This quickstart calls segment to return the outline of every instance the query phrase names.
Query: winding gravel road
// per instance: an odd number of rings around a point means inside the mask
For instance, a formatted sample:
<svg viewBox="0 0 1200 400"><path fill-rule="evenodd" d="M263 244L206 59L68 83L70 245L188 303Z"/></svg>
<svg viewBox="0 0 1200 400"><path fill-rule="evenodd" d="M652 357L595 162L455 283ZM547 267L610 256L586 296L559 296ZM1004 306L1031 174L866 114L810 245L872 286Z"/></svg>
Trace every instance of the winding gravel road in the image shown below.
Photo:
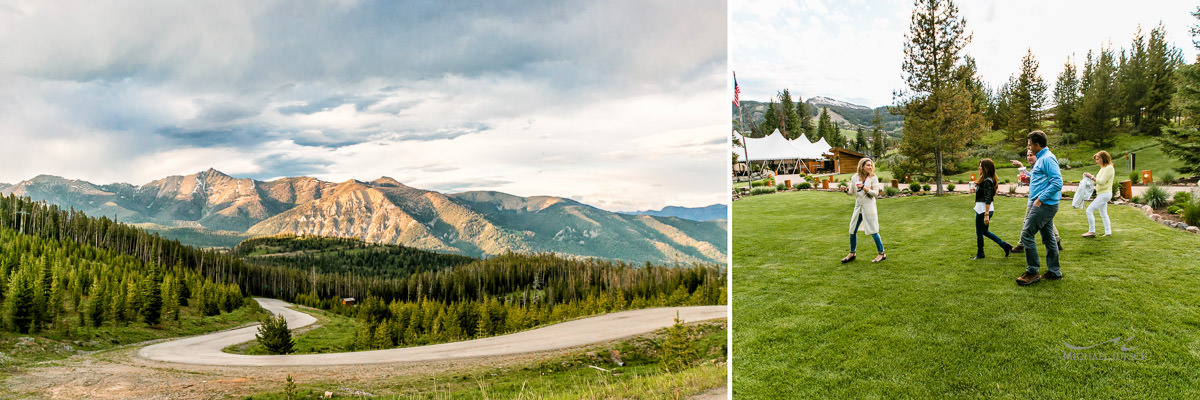
<svg viewBox="0 0 1200 400"><path fill-rule="evenodd" d="M455 359L516 354L561 349L613 340L650 332L673 325L677 310L681 320L688 322L727 317L728 308L724 306L696 306L647 309L626 311L571 321L522 332L467 341L406 348L357 352L297 355L240 355L221 352L228 346L254 340L258 325L200 336L159 343L142 348L138 353L141 358L165 362L200 365L237 366L308 366L374 364ZM291 304L276 299L254 298L263 308L277 315L283 315L292 329L310 325L317 321L314 317L290 308Z"/></svg>

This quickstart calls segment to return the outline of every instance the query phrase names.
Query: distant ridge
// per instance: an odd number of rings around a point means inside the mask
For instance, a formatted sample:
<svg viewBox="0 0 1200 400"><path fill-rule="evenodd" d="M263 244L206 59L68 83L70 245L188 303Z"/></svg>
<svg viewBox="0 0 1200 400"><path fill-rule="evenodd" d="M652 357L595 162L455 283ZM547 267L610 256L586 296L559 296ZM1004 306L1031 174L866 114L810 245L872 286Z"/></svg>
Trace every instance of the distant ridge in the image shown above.
<svg viewBox="0 0 1200 400"><path fill-rule="evenodd" d="M351 237L374 243L397 244L422 249L477 257L513 253L553 252L561 255L659 263L725 262L727 251L727 226L724 222L614 213L564 198L548 196L520 197L498 192L482 191L448 194L411 187L386 176L372 181L348 180L337 184L308 177L281 178L267 182L229 176L213 168L193 174L167 177L138 186L124 183L101 185L44 174L0 190L3 195L14 194L85 212L93 217L105 216L127 223L139 224L185 243L203 246L227 245L242 238L283 234ZM693 212L681 208L670 212L687 214Z"/></svg>
<svg viewBox="0 0 1200 400"><path fill-rule="evenodd" d="M715 221L728 219L728 206L720 203L707 206L694 208L673 206L667 206L660 210L653 210L622 212L622 214L637 215L645 215L665 217L673 217L699 221Z"/></svg>

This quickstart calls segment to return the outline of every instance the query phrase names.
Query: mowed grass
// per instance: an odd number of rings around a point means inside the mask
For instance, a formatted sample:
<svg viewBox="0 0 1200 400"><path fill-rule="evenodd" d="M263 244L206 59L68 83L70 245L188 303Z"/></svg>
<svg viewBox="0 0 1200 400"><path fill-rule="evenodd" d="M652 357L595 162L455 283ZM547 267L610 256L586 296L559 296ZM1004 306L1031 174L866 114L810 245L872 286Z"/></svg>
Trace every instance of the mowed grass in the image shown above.
<svg viewBox="0 0 1200 400"><path fill-rule="evenodd" d="M881 234L889 257L881 265L868 262L876 252L869 237L859 234L859 261L844 265L838 262L848 251L848 226L854 198L844 194L806 191L748 197L733 204L733 396L739 398L1200 398L1200 236L1155 224L1134 208L1110 206L1114 237L1081 239L1087 225L1083 212L1063 202L1056 220L1067 248L1060 258L1065 279L1020 288L1013 280L1024 271L1024 259L1018 253L1007 259L995 244L986 241L987 259L972 262L975 246L972 195L929 196L879 200ZM1016 244L1026 199L998 197L992 229L1003 239ZM1146 360L1070 360L1065 355L1085 353L1145 354ZM1129 338L1127 353L1111 343L1083 351L1070 350L1064 345L1088 346L1117 338Z"/></svg>

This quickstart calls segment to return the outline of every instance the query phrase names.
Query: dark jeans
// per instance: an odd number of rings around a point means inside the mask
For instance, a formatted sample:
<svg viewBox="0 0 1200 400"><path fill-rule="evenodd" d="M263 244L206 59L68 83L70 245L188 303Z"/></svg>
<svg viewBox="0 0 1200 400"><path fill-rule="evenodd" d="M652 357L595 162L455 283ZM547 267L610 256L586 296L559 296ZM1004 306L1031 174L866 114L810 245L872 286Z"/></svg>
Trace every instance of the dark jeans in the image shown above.
<svg viewBox="0 0 1200 400"><path fill-rule="evenodd" d="M1003 248L1007 244L996 235L990 232L987 224L984 224L984 214L980 213L976 214L975 224L977 240L977 257L984 257L984 236L995 242ZM994 213L994 211L989 211L986 215L990 218Z"/></svg>
<svg viewBox="0 0 1200 400"><path fill-rule="evenodd" d="M1043 204L1039 207L1032 206L1022 230L1021 239L1026 257L1027 265L1027 272L1038 273L1040 268L1037 245L1033 238L1037 234L1041 234L1042 242L1046 248L1046 262L1048 270L1047 274L1057 276L1061 275L1058 249L1053 230L1053 221L1058 209L1058 205Z"/></svg>

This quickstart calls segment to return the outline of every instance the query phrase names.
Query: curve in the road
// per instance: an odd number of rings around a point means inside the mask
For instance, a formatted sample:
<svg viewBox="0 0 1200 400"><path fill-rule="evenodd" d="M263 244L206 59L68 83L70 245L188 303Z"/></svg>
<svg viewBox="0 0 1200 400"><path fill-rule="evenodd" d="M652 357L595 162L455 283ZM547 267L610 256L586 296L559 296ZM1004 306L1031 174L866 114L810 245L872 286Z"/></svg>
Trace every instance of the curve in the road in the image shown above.
<svg viewBox="0 0 1200 400"><path fill-rule="evenodd" d="M516 354L561 349L613 340L650 332L672 325L677 312L681 320L689 322L727 317L727 306L693 306L631 310L571 321L522 332L466 341L396 349L341 353L295 355L243 355L226 353L221 350L229 346L254 340L258 325L156 344L142 348L138 353L140 357L151 360L187 364L233 366L314 366L391 363L469 358ZM310 315L289 308L290 304L276 299L255 298L263 308L277 315L283 315L292 329L316 323L316 319Z"/></svg>

